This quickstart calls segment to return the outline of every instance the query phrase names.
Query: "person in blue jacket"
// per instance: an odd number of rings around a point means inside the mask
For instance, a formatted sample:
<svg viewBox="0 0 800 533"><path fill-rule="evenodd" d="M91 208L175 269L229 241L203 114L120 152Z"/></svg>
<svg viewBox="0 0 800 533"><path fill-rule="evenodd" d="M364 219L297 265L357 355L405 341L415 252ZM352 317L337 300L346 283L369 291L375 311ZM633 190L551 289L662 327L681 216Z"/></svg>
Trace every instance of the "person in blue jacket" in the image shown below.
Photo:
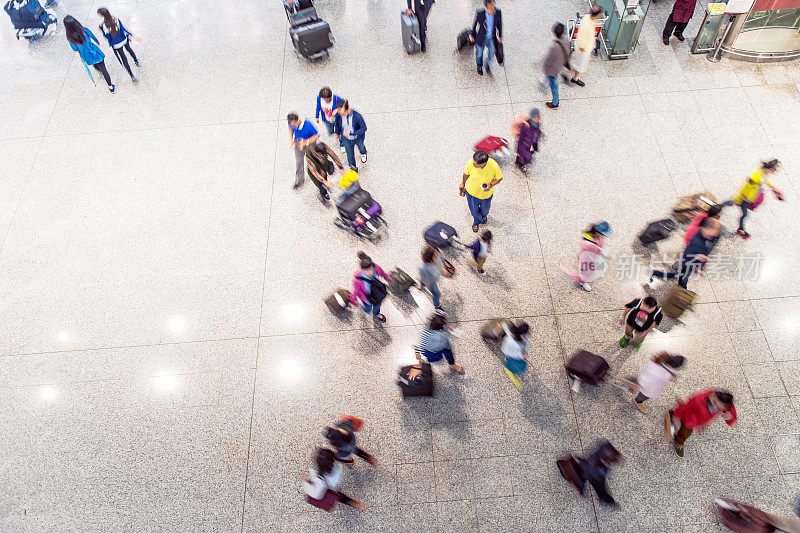
<svg viewBox="0 0 800 533"><path fill-rule="evenodd" d="M106 8L102 7L97 10L98 15L104 20L98 27L112 48L116 57L125 68L129 74L134 84L138 82L138 78L133 74L125 53L125 49L129 53L135 64L138 68L139 64L138 59L131 47L130 42L131 35L128 31L117 18L112 16Z"/></svg>
<svg viewBox="0 0 800 533"><path fill-rule="evenodd" d="M334 131L337 137L344 146L349 165L354 171L358 172L355 157L355 147L357 146L361 155L361 162L366 164L367 158L367 150L364 144L364 138L367 127L361 114L350 108L349 104L347 100L341 100L337 107L337 115L335 118Z"/></svg>
<svg viewBox="0 0 800 533"><path fill-rule="evenodd" d="M115 93L115 87L112 81L104 63L105 56L99 47L99 41L90 30L86 29L73 17L68 15L63 18L63 23L68 41L72 49L78 53L86 66L91 65L96 70L102 74L108 86L110 92Z"/></svg>
<svg viewBox="0 0 800 533"><path fill-rule="evenodd" d="M319 92L316 102L316 113L315 117L318 124L322 121L327 128L329 134L334 134L334 121L337 113L338 103L344 100L333 93L329 87L323 87Z"/></svg>

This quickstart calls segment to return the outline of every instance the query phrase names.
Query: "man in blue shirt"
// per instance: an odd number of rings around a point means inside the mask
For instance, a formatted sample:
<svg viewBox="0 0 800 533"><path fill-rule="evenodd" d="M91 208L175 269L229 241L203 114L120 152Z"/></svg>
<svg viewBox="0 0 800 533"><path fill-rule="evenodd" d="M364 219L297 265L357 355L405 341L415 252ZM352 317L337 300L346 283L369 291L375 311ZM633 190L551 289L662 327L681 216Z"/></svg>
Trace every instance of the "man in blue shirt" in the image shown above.
<svg viewBox="0 0 800 533"><path fill-rule="evenodd" d="M303 184L305 177L305 157L304 150L306 146L316 142L319 136L317 130L311 121L303 119L302 122L296 113L289 113L287 117L291 140L291 144L294 148L296 161L296 179L293 188L296 189Z"/></svg>
<svg viewBox="0 0 800 533"><path fill-rule="evenodd" d="M495 54L497 43L502 43L502 15L500 10L496 9L494 0L484 0L485 9L477 12L471 28L470 41L475 43L477 70L478 74L483 75L484 55L484 50L487 51L486 69L489 74L491 72L489 66Z"/></svg>

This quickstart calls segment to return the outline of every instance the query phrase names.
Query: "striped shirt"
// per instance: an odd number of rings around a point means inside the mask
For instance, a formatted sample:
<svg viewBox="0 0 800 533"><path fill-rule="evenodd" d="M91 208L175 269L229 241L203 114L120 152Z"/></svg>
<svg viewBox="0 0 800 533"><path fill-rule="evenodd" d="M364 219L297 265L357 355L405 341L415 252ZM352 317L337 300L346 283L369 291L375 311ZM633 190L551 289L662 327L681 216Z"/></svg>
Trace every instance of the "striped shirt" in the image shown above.
<svg viewBox="0 0 800 533"><path fill-rule="evenodd" d="M429 352L439 352L447 348L450 348L450 342L443 330L435 330L427 329L422 332L420 341L417 347L419 350Z"/></svg>

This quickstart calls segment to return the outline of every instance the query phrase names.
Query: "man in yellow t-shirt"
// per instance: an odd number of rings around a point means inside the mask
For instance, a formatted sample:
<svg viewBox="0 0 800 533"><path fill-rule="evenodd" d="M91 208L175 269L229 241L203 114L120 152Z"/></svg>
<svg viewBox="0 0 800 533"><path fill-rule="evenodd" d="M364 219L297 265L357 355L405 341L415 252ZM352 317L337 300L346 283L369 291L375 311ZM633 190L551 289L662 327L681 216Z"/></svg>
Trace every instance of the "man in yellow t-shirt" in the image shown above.
<svg viewBox="0 0 800 533"><path fill-rule="evenodd" d="M466 196L469 209L473 217L472 231L477 233L481 224L486 224L494 188L502 179L502 173L497 163L484 151L477 151L466 165L462 179L462 183L459 188L461 196Z"/></svg>

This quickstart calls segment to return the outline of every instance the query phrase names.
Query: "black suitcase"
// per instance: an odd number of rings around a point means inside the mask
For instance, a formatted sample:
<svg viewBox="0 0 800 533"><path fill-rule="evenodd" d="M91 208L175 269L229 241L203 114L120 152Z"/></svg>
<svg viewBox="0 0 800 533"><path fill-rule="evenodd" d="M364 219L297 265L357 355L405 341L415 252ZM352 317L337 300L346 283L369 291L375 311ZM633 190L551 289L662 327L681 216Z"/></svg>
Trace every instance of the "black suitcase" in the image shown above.
<svg viewBox="0 0 800 533"><path fill-rule="evenodd" d="M349 220L354 220L358 215L359 209L363 208L365 211L371 207L373 202L370 194L366 190L360 189L340 203L338 208L343 217Z"/></svg>
<svg viewBox="0 0 800 533"><path fill-rule="evenodd" d="M414 365L409 365L401 367L397 383L400 388L404 399L409 397L420 396L433 396L434 389L433 376L431 364L421 362ZM421 373L412 379L409 379L409 374L412 369L421 370Z"/></svg>
<svg viewBox="0 0 800 533"><path fill-rule="evenodd" d="M576 378L582 382L595 386L602 382L609 368L608 364L604 358L600 356L584 350L578 350L572 357L566 365L567 372L571 377Z"/></svg>
<svg viewBox="0 0 800 533"><path fill-rule="evenodd" d="M289 20L291 27L298 27L319 20L319 18L316 12L316 10L313 6L308 8L300 10L293 14L289 15Z"/></svg>
<svg viewBox="0 0 800 533"><path fill-rule="evenodd" d="M645 230L639 235L639 240L644 246L667 238L676 227L675 223L670 219L664 219L649 224Z"/></svg>
<svg viewBox="0 0 800 533"><path fill-rule="evenodd" d="M426 243L441 249L447 248L455 242L456 242L457 234L456 230L451 226L441 221L437 221L424 232L424 239Z"/></svg>
<svg viewBox="0 0 800 533"><path fill-rule="evenodd" d="M391 284L389 286L390 291L397 296L401 296L407 292L415 283L414 279L408 274L400 268L395 268L389 273L392 280Z"/></svg>
<svg viewBox="0 0 800 533"><path fill-rule="evenodd" d="M457 46L456 50L459 52L469 45L475 44L470 42L469 38L471 34L471 30L468 28L461 31L457 37Z"/></svg>
<svg viewBox="0 0 800 533"><path fill-rule="evenodd" d="M326 21L318 20L298 27L292 27L290 30L290 36L294 47L297 52L305 58L311 58L327 52L333 45L333 39L329 25Z"/></svg>

